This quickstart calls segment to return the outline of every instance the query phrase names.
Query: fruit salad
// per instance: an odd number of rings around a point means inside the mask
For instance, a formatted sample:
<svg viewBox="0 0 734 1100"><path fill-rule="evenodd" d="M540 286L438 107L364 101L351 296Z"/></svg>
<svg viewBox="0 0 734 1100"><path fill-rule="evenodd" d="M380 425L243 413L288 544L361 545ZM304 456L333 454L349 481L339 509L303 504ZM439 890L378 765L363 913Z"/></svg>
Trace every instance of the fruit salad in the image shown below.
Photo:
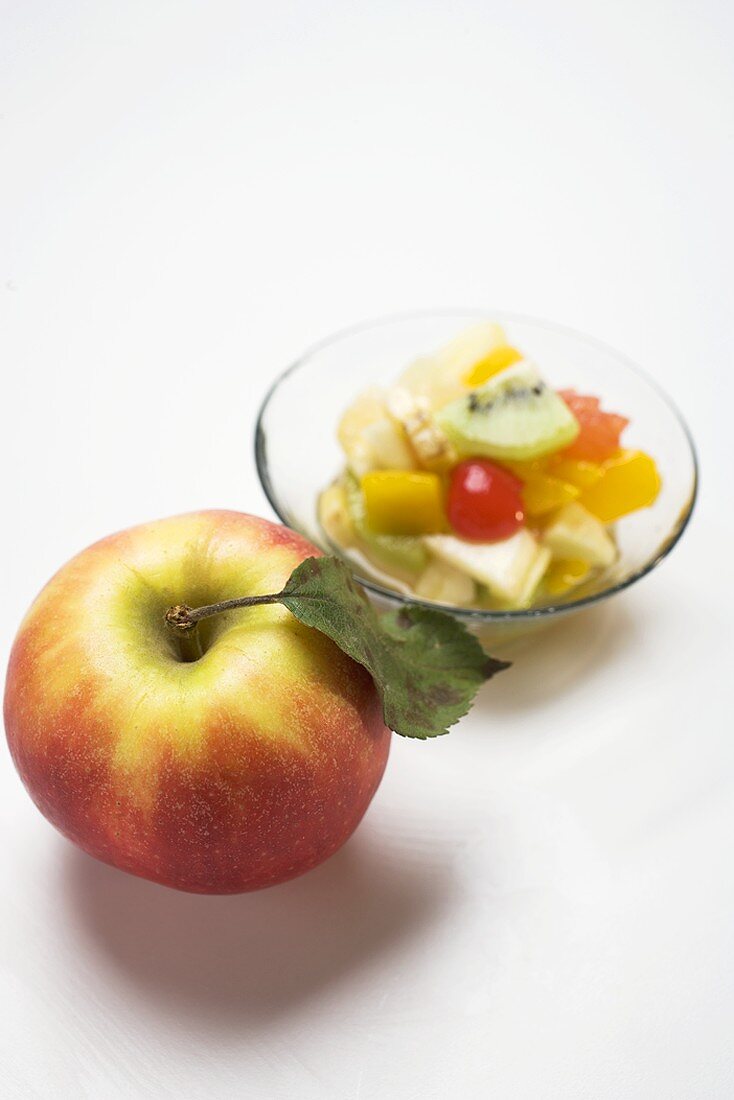
<svg viewBox="0 0 734 1100"><path fill-rule="evenodd" d="M627 514L654 504L662 484L654 459L643 451L625 448L621 439L629 421L623 414L603 408L601 396L554 389L521 350L510 345L500 325L487 322L471 327L439 351L410 365L392 388L364 391L344 412L336 432L345 456L344 472L320 495L319 519L329 542L382 584L428 601L468 608L516 610L565 600L613 565L618 556L614 525Z"/></svg>

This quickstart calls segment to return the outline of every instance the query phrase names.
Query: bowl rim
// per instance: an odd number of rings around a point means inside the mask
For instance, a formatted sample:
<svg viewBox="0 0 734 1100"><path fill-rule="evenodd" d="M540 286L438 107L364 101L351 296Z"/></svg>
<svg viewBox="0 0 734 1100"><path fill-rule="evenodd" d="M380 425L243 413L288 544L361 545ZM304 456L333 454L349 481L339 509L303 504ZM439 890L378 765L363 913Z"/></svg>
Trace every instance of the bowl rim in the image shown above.
<svg viewBox="0 0 734 1100"><path fill-rule="evenodd" d="M562 334L611 355L648 385L666 405L678 421L689 447L693 477L691 493L672 530L645 564L619 582L592 594L564 602L516 610L501 611L463 607L424 600L417 596L403 594L358 574L347 555L339 555L352 569L355 580L369 592L399 606L417 606L429 610L442 610L467 621L482 624L534 620L563 615L598 603L627 589L655 569L669 554L681 538L692 517L699 490L699 461L692 434L678 407L662 387L631 359L605 342L565 325L510 311L479 308L441 307L397 312L368 319L342 328L311 345L283 371L277 376L266 392L257 414L254 437L254 457L259 480L270 506L283 524L297 530L279 503L268 469L264 421L270 402L284 381L293 373L304 366L321 350L361 332L398 322L434 317L459 317L495 320L500 323L520 323Z"/></svg>

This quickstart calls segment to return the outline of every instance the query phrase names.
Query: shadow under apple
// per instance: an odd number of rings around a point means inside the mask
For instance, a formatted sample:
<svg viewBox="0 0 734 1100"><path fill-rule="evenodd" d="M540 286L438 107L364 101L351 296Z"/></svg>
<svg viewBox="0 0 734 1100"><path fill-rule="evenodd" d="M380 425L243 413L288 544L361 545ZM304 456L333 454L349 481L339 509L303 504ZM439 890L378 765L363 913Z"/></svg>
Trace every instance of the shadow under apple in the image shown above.
<svg viewBox="0 0 734 1100"><path fill-rule="evenodd" d="M413 939L450 904L453 884L450 868L438 850L427 857L382 848L377 837L364 830L322 866L289 883L250 894L231 896L204 896L180 893L114 870L69 846L65 869L66 897L88 948L99 953L154 1007L195 1023L239 1030L243 1024L267 1023L366 968L378 956L398 952L404 941Z"/></svg>

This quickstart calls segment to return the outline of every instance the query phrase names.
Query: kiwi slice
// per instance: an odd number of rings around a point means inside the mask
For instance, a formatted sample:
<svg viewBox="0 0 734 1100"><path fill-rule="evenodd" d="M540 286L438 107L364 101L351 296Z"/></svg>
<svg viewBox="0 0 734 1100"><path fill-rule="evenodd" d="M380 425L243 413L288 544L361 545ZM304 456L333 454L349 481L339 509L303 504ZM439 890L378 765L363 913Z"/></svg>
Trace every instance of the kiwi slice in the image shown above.
<svg viewBox="0 0 734 1100"><path fill-rule="evenodd" d="M363 495L358 480L348 473L345 478L344 487L348 512L357 536L364 552L377 566L388 572L396 572L404 577L413 578L424 569L428 561L428 553L420 538L413 536L388 535L375 532L369 525L366 519Z"/></svg>
<svg viewBox="0 0 734 1100"><path fill-rule="evenodd" d="M565 447L575 439L579 431L578 423L563 399L545 383L532 365L523 361L502 371L481 387L450 403L436 414L436 419L461 456L485 456L508 461L531 460Z"/></svg>

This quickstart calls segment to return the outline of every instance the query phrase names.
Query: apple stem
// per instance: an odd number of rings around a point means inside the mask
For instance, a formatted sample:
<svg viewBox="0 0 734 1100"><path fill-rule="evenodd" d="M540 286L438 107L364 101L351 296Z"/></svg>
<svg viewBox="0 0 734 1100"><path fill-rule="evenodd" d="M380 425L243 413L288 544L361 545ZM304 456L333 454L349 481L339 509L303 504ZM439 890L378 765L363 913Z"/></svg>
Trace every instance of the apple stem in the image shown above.
<svg viewBox="0 0 734 1100"><path fill-rule="evenodd" d="M177 631L176 641L181 659L184 663L192 663L200 659L203 655L204 651L199 631L194 623L194 628L189 630L181 631Z"/></svg>
<svg viewBox="0 0 734 1100"><path fill-rule="evenodd" d="M165 621L181 637L195 633L195 628L198 622L218 614L231 610L280 602L284 593L277 593L243 597L231 599L193 609L187 605L176 605L168 609L165 615Z"/></svg>

